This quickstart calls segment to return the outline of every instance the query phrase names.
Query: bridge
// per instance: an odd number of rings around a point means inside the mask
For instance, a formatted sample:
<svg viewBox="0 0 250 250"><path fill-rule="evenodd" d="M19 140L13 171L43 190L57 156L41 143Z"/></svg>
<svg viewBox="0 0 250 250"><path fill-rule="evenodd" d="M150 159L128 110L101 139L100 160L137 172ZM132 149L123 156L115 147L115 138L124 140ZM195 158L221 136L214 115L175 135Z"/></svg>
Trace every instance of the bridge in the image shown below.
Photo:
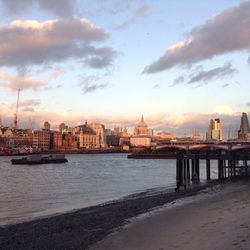
<svg viewBox="0 0 250 250"><path fill-rule="evenodd" d="M156 146L154 149L156 151L167 151L170 149L183 150L187 151L192 150L204 150L204 149L213 151L214 150L224 150L228 151L233 150L242 150L249 149L250 151L250 143L190 143L175 143L171 144L168 144Z"/></svg>
<svg viewBox="0 0 250 250"><path fill-rule="evenodd" d="M211 160L216 160L218 167L218 180L233 178L239 175L243 175L248 176L250 173L250 167L249 163L250 159L250 143L233 143L200 143L196 144L171 144L158 146L154 148L154 152L163 153L175 152L176 166L176 180L178 185L184 185L189 184L192 180L192 183L200 183L200 160L206 160L206 179L210 182L211 176L211 171L210 164Z"/></svg>

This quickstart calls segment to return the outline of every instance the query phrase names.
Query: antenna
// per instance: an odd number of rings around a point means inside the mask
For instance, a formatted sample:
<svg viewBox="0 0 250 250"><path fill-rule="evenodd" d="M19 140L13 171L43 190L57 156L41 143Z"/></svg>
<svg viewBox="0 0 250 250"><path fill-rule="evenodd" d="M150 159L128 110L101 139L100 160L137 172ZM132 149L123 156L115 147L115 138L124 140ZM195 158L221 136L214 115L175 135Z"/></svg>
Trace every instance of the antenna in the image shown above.
<svg viewBox="0 0 250 250"><path fill-rule="evenodd" d="M17 102L16 105L16 111L14 115L14 119L13 128L16 129L18 128L18 114L19 100L20 92L20 88L18 88Z"/></svg>

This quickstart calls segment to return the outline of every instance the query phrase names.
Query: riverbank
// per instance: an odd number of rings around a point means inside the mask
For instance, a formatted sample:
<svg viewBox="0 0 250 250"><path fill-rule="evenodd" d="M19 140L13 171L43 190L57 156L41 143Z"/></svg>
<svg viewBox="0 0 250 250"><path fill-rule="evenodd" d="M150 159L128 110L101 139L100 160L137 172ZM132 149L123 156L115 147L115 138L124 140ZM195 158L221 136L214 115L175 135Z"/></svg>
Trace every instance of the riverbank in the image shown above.
<svg viewBox="0 0 250 250"><path fill-rule="evenodd" d="M192 250L196 249L209 250L214 249L221 250L225 249L232 250L238 249L245 250L249 249L250 243L250 184L249 179L239 181L225 184L219 188L213 188L205 194L201 195L195 199L184 202L184 204L170 207L163 207L160 211L156 211L150 215L135 219L128 225L120 230L113 233L101 241L89 248L89 250L170 250L174 249L185 250Z"/></svg>
<svg viewBox="0 0 250 250"><path fill-rule="evenodd" d="M217 184L214 182L209 184L195 187L186 191L167 193L158 193L150 196L146 195L132 196L129 199L116 201L112 203L86 208L72 212L48 218L41 219L33 221L0 228L0 245L2 249L84 249L99 241L112 232L115 228L120 227L125 224L128 219L149 211L154 208L184 197L192 196L207 188L209 186Z"/></svg>

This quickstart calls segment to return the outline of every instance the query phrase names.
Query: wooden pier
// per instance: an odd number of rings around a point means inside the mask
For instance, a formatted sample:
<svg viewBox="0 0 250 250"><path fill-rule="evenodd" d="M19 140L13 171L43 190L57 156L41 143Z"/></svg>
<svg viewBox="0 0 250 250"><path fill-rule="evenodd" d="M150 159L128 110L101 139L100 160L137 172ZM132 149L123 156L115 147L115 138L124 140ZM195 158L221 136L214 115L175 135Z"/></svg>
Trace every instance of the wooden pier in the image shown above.
<svg viewBox="0 0 250 250"><path fill-rule="evenodd" d="M241 144L237 143L211 143L189 144L174 144L162 145L154 148L149 152L129 155L128 158L145 159L176 159L176 177L177 191L181 185L182 186L186 187L187 185L192 184L200 183L200 166L201 161L205 161L206 175L207 182L211 180L211 161L217 161L217 179L221 180L233 178L237 176L250 176L250 142L245 142Z"/></svg>
<svg viewBox="0 0 250 250"><path fill-rule="evenodd" d="M217 168L218 180L233 178L237 176L246 176L250 175L250 152L246 151L236 150L237 151L230 150L226 151L222 150L217 150L213 151L209 150L201 150L197 151L190 152L181 151L177 152L176 157L176 177L177 185L181 186L192 183L200 183L200 162L201 160L205 161L206 175L207 182L211 180L211 160L217 161Z"/></svg>

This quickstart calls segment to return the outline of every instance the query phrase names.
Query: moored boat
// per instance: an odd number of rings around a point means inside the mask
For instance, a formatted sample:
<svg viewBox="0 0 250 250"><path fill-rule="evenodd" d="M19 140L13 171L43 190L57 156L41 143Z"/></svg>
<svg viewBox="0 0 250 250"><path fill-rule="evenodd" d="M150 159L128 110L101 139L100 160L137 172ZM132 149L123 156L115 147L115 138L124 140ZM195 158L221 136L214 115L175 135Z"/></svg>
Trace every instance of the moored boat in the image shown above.
<svg viewBox="0 0 250 250"><path fill-rule="evenodd" d="M176 159L176 154L174 153L132 153L134 154L129 154L127 157L130 159Z"/></svg>
<svg viewBox="0 0 250 250"><path fill-rule="evenodd" d="M30 155L26 157L24 157L17 159L12 159L11 162L14 165L22 164L23 165L43 164L54 163L63 163L68 162L68 161L63 154L58 154L60 155L51 155L47 156L37 155Z"/></svg>

